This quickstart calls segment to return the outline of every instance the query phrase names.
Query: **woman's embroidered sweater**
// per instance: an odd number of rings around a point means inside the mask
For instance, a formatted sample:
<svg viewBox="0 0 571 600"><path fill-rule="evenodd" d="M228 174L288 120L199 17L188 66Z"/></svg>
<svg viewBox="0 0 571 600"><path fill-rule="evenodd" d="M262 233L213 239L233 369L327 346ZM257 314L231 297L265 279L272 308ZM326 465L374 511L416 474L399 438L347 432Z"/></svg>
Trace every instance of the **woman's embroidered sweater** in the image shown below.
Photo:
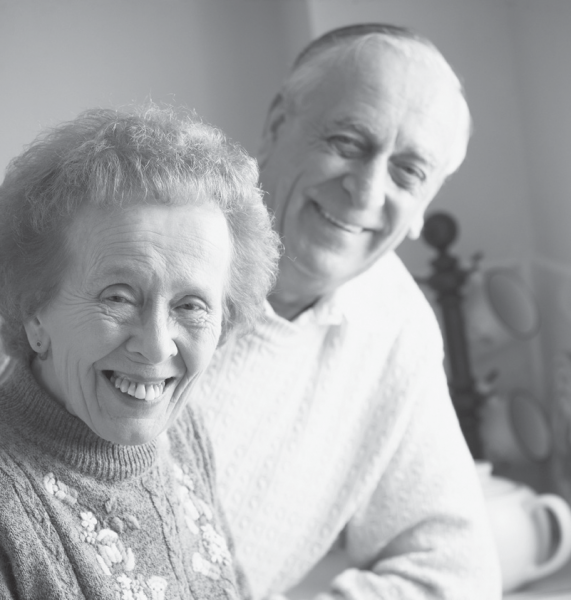
<svg viewBox="0 0 571 600"><path fill-rule="evenodd" d="M211 450L204 429L188 407L173 427L156 441L141 446L122 446L109 443L96 436L83 422L70 414L39 387L29 370L20 365L0 393L0 598L37 599L110 599L117 600L232 599L248 596L246 586L234 562L232 550L215 491Z"/></svg>

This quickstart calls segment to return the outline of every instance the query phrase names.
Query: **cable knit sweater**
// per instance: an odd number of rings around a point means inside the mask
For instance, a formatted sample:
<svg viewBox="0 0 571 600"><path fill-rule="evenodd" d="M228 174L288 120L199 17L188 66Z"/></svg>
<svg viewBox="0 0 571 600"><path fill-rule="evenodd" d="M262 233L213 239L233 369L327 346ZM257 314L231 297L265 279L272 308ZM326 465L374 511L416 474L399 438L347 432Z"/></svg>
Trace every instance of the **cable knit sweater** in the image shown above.
<svg viewBox="0 0 571 600"><path fill-rule="evenodd" d="M354 567L341 573L319 599L494 600L501 597L498 565L474 466L462 436L449 396L442 361L442 339L432 311L398 257L390 255L291 322L277 317L268 305L266 317L248 337L232 338L218 352L201 382L198 400L204 411L217 455L219 491L236 540L237 552L257 598L285 590L297 582L328 550L342 531Z"/></svg>
<svg viewBox="0 0 571 600"><path fill-rule="evenodd" d="M228 546L213 484L211 456L204 430L188 408L171 429L157 441L139 446L121 446L109 443L96 436L84 423L67 412L40 388L27 368L19 366L0 392L0 598L28 600L82 599L115 600L233 599L247 595Z"/></svg>

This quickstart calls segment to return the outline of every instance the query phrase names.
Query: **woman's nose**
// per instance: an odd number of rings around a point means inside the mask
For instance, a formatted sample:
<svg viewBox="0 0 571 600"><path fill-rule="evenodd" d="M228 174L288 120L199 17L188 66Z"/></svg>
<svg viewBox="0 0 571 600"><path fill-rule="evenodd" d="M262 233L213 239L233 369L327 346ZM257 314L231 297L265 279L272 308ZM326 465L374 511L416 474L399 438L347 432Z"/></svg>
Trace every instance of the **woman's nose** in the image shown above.
<svg viewBox="0 0 571 600"><path fill-rule="evenodd" d="M172 326L168 317L162 310L154 308L155 309L147 309L143 314L138 324L134 329L127 343L127 351L138 354L151 364L159 364L178 353L178 349L173 337Z"/></svg>

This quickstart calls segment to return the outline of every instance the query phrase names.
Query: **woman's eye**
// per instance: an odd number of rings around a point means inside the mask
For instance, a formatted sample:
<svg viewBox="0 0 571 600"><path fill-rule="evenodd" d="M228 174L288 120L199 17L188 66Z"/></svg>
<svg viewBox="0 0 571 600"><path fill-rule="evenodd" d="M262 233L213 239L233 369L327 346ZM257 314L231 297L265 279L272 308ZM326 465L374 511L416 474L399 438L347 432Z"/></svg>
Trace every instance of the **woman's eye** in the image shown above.
<svg viewBox="0 0 571 600"><path fill-rule="evenodd" d="M200 300L196 298L192 298L188 299L184 299L177 305L177 309L189 315L194 317L199 316L205 316L208 312L206 304Z"/></svg>
<svg viewBox="0 0 571 600"><path fill-rule="evenodd" d="M133 304L135 301L135 297L131 291L128 286L117 285L113 285L105 289L102 295L102 298L105 302L113 304Z"/></svg>
<svg viewBox="0 0 571 600"><path fill-rule="evenodd" d="M108 297L107 296L107 300L111 302L118 303L126 303L130 301L126 298L122 296L117 295L113 295Z"/></svg>

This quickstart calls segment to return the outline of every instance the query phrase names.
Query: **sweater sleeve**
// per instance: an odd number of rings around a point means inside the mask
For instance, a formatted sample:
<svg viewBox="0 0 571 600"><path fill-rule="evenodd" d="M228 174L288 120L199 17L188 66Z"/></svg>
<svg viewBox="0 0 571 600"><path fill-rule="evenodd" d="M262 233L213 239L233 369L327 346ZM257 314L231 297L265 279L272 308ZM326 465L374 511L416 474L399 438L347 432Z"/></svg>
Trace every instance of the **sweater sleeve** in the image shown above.
<svg viewBox="0 0 571 600"><path fill-rule="evenodd" d="M58 539L48 517L36 501L32 488L28 486L26 481L10 477L3 469L0 463L0 599L56 598L60 600L83 597L79 590L76 579Z"/></svg>
<svg viewBox="0 0 571 600"><path fill-rule="evenodd" d="M17 598L16 583L12 569L10 559L6 551L2 546L2 541L0 538L0 598L8 600Z"/></svg>
<svg viewBox="0 0 571 600"><path fill-rule="evenodd" d="M361 599L376 598L418 600L434 599L495 600L501 598L500 574L495 549L487 523L483 501L472 460L463 439L452 407L448 398L445 379L439 370L435 372L426 372L415 381L415 392L422 396L414 405L410 421L398 449L368 503L358 511L347 527L346 542L349 554L361 568L347 570L333 581L334 597Z"/></svg>
<svg viewBox="0 0 571 600"><path fill-rule="evenodd" d="M353 567L342 572L332 580L330 591L319 594L316 600L402 600L500 600L501 592L499 566L474 465L463 437L449 396L447 382L441 363L441 339L435 323L424 338L417 335L415 341L425 346L408 365L412 372L398 374L406 384L403 411L407 413L398 445L369 498L354 513L345 530L345 546Z"/></svg>

